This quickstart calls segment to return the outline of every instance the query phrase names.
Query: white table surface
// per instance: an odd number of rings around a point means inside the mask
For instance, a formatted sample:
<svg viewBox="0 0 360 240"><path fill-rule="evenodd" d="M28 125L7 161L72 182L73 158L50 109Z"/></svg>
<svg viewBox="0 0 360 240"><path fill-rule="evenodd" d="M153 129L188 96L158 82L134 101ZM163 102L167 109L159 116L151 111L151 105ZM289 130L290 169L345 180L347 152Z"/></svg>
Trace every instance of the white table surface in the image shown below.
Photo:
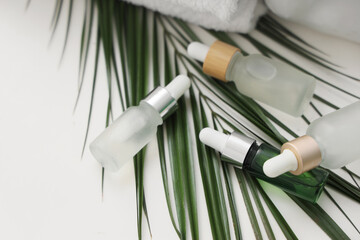
<svg viewBox="0 0 360 240"><path fill-rule="evenodd" d="M87 149L81 160L81 152L86 126L91 86L88 80L83 92L77 111L73 114L73 108L77 92L78 65L82 16L82 2L76 1L68 46L63 61L59 64L65 32L65 15L62 16L58 31L50 45L50 24L55 1L33 0L28 10L25 11L26 0L11 1L0 0L0 172L0 239L53 239L98 239L137 239L135 187L133 166L130 162L117 174L107 174L105 178L105 195L103 201L101 195L101 169ZM164 195L155 140L149 146L148 157L145 164L145 187L148 210L154 239L178 239L171 224ZM314 32L303 27L290 24L309 41L320 46L330 54L331 58L342 65L347 72L360 78L360 45L333 37ZM298 236L302 239L326 239L327 237L311 220L279 191L275 191L270 195ZM324 208L353 239L360 237L333 205L326 198L321 198L320 203ZM95 105L94 115L105 116L106 97L107 93L104 68L100 67L99 76L105 80L100 82L96 94L98 100ZM199 190L199 219L200 235L202 239L210 239L211 235L203 196ZM360 207L358 203L341 197L342 207L360 228ZM240 201L240 220L245 239L255 239L245 211ZM89 139L93 139L103 128L105 123L103 116L92 120ZM144 220L143 229L143 239L150 239ZM280 239L284 238L279 228L274 225L275 235ZM351 168L360 172L360 164L355 162ZM89 69L93 69L93 61L89 61ZM89 59L95 59L93 50ZM334 191L334 197L340 196Z"/></svg>

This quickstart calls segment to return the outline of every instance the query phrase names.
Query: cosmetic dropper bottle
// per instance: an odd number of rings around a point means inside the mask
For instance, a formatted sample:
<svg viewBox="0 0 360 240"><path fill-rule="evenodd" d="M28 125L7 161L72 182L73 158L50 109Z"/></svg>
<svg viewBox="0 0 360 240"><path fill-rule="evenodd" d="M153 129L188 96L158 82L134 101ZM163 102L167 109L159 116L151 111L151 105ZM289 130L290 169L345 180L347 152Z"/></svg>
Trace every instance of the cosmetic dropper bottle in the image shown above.
<svg viewBox="0 0 360 240"><path fill-rule="evenodd" d="M288 171L293 174L298 175L303 173L320 165L326 168L335 169L342 167L349 163L360 159L360 147L359 143L360 129L360 100L343 108L317 119L310 124L305 135L284 144L281 149L281 154L270 159L265 163L263 169L266 175L270 177L276 177Z"/></svg>
<svg viewBox="0 0 360 240"><path fill-rule="evenodd" d="M264 162L270 158L279 154L279 150L265 143L261 144L250 138L237 132L232 132L230 136L210 128L205 128L201 130L199 137L202 142L206 145L213 148L221 153L221 159L238 167L251 174L252 176L270 183L280 188L286 192L314 203L317 201L323 190L328 174L325 170L319 169L315 169L306 173L297 176L290 174L284 174L276 178L270 178L265 175L262 169Z"/></svg>
<svg viewBox="0 0 360 240"><path fill-rule="evenodd" d="M190 81L188 77L184 75L179 75L174 79L165 87L157 87L140 102L139 106L131 107L124 112L90 144L90 150L95 158L105 169L113 172L118 170L147 144L155 135L157 131L157 127L162 124L165 119L177 109L177 101L190 86Z"/></svg>
<svg viewBox="0 0 360 240"><path fill-rule="evenodd" d="M238 91L247 96L271 106L296 117L301 116L307 106L308 106L314 91L316 82L314 78L284 63L271 59L259 54L254 54L247 56L243 56L238 48L232 46L220 41L217 41L209 47L199 42L193 42L188 45L187 51L190 56L203 63L203 72L224 82L233 81Z"/></svg>

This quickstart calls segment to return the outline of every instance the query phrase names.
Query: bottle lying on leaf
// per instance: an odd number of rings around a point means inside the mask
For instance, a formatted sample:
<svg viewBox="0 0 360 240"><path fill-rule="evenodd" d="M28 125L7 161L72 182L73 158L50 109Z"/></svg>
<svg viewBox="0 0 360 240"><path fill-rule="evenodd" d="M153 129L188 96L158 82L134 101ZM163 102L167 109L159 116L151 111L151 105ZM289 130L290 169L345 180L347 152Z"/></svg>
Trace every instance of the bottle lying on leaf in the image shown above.
<svg viewBox="0 0 360 240"><path fill-rule="evenodd" d="M263 169L266 175L270 177L276 177L288 171L293 174L298 175L303 173L320 165L325 168L336 169L344 166L356 160L360 160L360 148L359 144L360 126L360 100L343 108L317 119L310 124L305 135L284 144L281 149L281 154L267 161L264 165Z"/></svg>
<svg viewBox="0 0 360 240"><path fill-rule="evenodd" d="M237 167L241 168L251 174L252 176L270 183L280 188L286 192L293 195L311 202L316 203L323 190L325 184L329 173L321 169L315 169L297 176L287 173L275 178L271 178L266 176L263 171L263 164L269 159L279 154L279 150L265 143L259 144L255 140L237 132L232 132L230 136L210 128L204 128L200 133L199 138L204 144L220 152L222 160L232 164Z"/></svg>
<svg viewBox="0 0 360 240"><path fill-rule="evenodd" d="M147 144L156 135L157 129L169 115L175 111L177 107L177 101L190 86L190 79L184 75L179 75L174 79L165 87L156 87L146 98L141 101L139 106L131 107L124 112L90 144L90 151L98 162L107 170L114 171L118 170Z"/></svg>
<svg viewBox="0 0 360 240"><path fill-rule="evenodd" d="M189 55L199 61L203 62L203 72L209 75L225 82L233 81L238 91L245 95L296 117L301 116L307 106L308 106L314 91L316 83L314 78L284 63L271 59L259 54L255 54L244 56L241 54L240 49L220 41L217 41L209 47L199 42L194 42L190 43L187 49Z"/></svg>

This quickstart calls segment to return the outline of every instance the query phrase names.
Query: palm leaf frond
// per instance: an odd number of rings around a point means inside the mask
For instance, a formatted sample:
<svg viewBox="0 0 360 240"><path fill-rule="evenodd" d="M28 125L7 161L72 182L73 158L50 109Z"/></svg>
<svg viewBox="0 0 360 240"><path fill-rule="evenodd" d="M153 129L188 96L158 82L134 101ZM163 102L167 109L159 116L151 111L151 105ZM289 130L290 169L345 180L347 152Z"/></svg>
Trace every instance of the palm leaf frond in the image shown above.
<svg viewBox="0 0 360 240"><path fill-rule="evenodd" d="M176 114L169 118L159 129L157 136L160 163L167 206L174 229L182 240L189 235L194 239L199 239L198 200L196 196L196 186L201 186L204 190L206 205L213 239L230 239L232 234L238 239L243 239L234 189L239 186L246 206L255 237L260 240L263 236L260 225L264 227L268 239L276 239L263 204L264 202L287 239L298 239L282 214L256 179L241 171L221 161L217 153L201 144L197 137L202 128L210 125L223 131L237 130L258 140L278 146L289 138L298 136L295 126L286 123L286 118L280 117L253 100L237 92L232 85L219 82L204 74L199 63L189 59L185 53L187 44L203 39L196 34L197 28L178 19L174 19L121 1L109 0L87 0L81 34L79 69L79 87L78 96L80 96L88 61L93 28L96 28L96 47L95 68L92 77L93 83L87 127L84 144L84 152L91 121L95 90L98 79L97 72L101 47L105 62L108 97L106 125L110 123L113 110L112 100L117 96L120 101L122 110L130 106L138 104L151 87L167 83L180 72L185 73L190 77L192 84L188 98L179 100L179 108ZM255 30L324 70L354 80L356 84L359 79L340 71L338 65L329 60L325 54L295 34L273 18L267 15L260 20ZM360 98L355 92L346 90L334 83L322 78L299 64L278 53L252 34L238 34L242 41L247 42L264 55L275 58L313 76L327 87L355 100ZM290 197L329 237L337 239L348 239L349 237L327 213L319 206L291 196ZM151 233L149 218L145 199L144 174L145 149L134 158L136 185L138 238L142 239L142 218L144 213ZM330 176L327 186L337 190L344 196L360 202L360 189L333 171L329 171ZM207 35L237 46L246 54L252 52L230 34L223 32L205 31ZM323 105L333 109L338 109L337 103L331 101L324 96L315 95L311 103L312 110L320 116L324 115L318 106ZM63 0L57 0L52 25L55 33L63 6ZM70 0L66 38L68 38L73 1ZM310 121L308 116L304 115L297 120L306 126ZM357 174L344 167L344 172L353 178L359 178ZM196 183L195 174L201 174L202 183ZM346 213L342 211L354 228L358 230ZM172 207L170 195L174 196L175 208ZM332 197L328 196L336 207L340 207ZM237 178L238 186L234 185L232 180ZM116 85L117 93L113 92L112 86ZM200 171L196 170L195 165L199 165ZM186 232L189 223L190 233ZM170 184L174 187L171 193ZM103 170L102 182L105 174Z"/></svg>

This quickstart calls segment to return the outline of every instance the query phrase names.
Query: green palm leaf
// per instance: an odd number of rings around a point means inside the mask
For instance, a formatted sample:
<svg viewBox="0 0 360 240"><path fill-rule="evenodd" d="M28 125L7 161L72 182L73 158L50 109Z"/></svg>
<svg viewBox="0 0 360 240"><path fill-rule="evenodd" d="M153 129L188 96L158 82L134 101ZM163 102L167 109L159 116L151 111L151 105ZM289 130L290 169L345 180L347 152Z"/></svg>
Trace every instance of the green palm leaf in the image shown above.
<svg viewBox="0 0 360 240"><path fill-rule="evenodd" d="M122 109L135 105L147 94L149 87L167 83L180 72L186 73L191 79L193 84L189 92L189 97L180 99L178 111L159 128L157 137L164 190L171 221L180 239L186 239L189 235L193 239L199 239L198 199L196 197L196 186L201 186L204 190L206 205L213 239L229 239L233 232L236 239L243 239L236 203L234 188L240 187L256 239L263 239L260 226L264 226L268 239L276 239L262 203L266 204L286 238L297 239L291 227L256 179L238 169L232 170L232 166L220 162L218 154L201 144L197 137L201 129L209 125L224 131L236 130L260 140L278 146L290 137L297 137L294 127L265 109L255 101L237 92L232 85L218 82L203 73L200 64L188 58L185 53L187 44L191 41L201 41L194 27L178 19L173 19L121 1L109 0L87 0L81 34L79 69L79 98L85 76L93 28L96 29L96 47L95 68L91 78L93 83L88 120L84 144L84 151L92 117L92 109L95 98L94 94L96 87L100 51L101 47L105 61L108 87L108 100L106 120L106 126L111 122L113 97L119 97ZM270 16L261 18L255 30L270 38L306 60L325 70L359 82L360 80L341 71L338 65L328 60L325 54L292 32ZM312 204L294 197L289 197L330 237L336 239L349 239L347 235L327 213L317 204ZM281 60L313 76L328 88L355 99L360 99L356 94L318 76L278 53L251 34L240 34L242 41L249 43L264 55ZM144 212L151 235L149 218L146 205L143 179L145 149L134 158L136 185L138 238L142 239L142 218ZM327 186L337 190L343 195L360 203L360 189L334 172L329 171L330 175ZM316 94L311 103L311 107L319 116L323 115L317 106L324 105L334 109L338 108L337 103ZM239 47L245 55L250 51L237 43L230 33L207 31L211 36ZM54 34L64 7L63 0L57 0L52 25ZM64 47L66 47L71 20L73 1L69 1L67 26ZM335 200L329 196L336 207L340 209L358 232L357 228ZM344 167L344 172L350 175L355 183L359 176ZM303 115L299 121L309 124L308 116ZM196 183L195 174L201 174L202 183ZM174 196L175 210L172 206L170 195ZM235 186L232 180L237 177L239 186ZM194 167L196 160L200 168L200 173ZM117 89L117 95L112 90L113 84ZM188 223L190 227L190 233L186 233ZM168 187L173 184L173 193ZM102 182L105 173L103 169ZM261 221L255 215L259 214Z"/></svg>

